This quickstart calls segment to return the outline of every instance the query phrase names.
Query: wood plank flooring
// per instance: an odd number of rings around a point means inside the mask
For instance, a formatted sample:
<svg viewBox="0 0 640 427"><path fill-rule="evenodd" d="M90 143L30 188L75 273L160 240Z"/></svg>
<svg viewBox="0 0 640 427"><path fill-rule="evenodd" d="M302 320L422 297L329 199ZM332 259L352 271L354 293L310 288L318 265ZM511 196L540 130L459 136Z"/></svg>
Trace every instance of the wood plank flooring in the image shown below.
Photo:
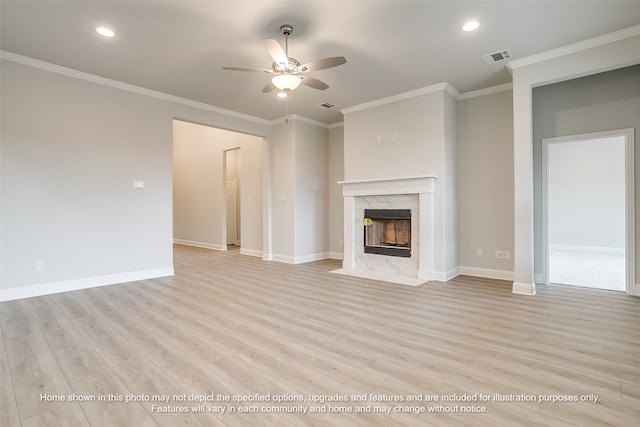
<svg viewBox="0 0 640 427"><path fill-rule="evenodd" d="M640 421L640 299L616 292L561 286L540 286L535 297L512 295L510 283L462 276L446 283L432 282L417 288L333 274L329 271L342 267L338 261L328 260L293 266L240 255L237 251L222 252L175 246L175 276L1 303L0 426L116 426L175 425L240 426L636 426Z"/></svg>

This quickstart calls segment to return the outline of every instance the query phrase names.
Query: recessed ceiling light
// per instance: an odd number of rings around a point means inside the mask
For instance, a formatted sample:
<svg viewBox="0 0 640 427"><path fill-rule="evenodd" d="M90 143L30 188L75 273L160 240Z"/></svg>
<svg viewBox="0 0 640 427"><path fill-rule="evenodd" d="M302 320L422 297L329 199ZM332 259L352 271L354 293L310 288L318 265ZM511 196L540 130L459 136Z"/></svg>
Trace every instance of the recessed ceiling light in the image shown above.
<svg viewBox="0 0 640 427"><path fill-rule="evenodd" d="M104 27L98 27L97 29L96 27L96 32L101 35L107 37L113 37L116 35L115 34L111 29Z"/></svg>
<svg viewBox="0 0 640 427"><path fill-rule="evenodd" d="M469 31L473 31L479 28L480 24L478 21L470 21L466 23L465 23L462 28L463 30L469 32Z"/></svg>

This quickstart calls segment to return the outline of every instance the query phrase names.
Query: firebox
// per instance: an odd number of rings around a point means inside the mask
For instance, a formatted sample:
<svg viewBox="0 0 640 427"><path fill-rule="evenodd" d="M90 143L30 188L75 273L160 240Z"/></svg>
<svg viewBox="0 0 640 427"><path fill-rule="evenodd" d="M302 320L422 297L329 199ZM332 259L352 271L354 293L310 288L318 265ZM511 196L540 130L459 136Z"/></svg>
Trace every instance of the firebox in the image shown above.
<svg viewBox="0 0 640 427"><path fill-rule="evenodd" d="M411 257L411 209L365 209L364 214L364 252L367 253L401 257Z"/></svg>

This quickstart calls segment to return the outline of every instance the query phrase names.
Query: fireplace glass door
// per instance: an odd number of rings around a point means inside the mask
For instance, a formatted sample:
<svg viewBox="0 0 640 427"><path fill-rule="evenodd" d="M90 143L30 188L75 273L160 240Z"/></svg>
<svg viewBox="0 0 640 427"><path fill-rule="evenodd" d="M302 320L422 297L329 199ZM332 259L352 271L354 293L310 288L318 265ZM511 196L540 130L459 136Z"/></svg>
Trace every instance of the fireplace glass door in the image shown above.
<svg viewBox="0 0 640 427"><path fill-rule="evenodd" d="M411 209L365 209L364 230L364 237L365 253L369 253L392 256L407 257L411 256Z"/></svg>

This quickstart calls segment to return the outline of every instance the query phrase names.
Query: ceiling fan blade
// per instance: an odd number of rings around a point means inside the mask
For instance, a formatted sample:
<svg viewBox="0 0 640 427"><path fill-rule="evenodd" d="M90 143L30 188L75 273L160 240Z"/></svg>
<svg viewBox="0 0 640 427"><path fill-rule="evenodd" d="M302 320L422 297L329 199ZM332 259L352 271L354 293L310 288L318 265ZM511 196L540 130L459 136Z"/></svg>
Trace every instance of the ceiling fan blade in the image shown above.
<svg viewBox="0 0 640 427"><path fill-rule="evenodd" d="M321 70L338 66L346 63L346 58L342 57L330 57L310 62L303 65L299 67L300 72L314 71Z"/></svg>
<svg viewBox="0 0 640 427"><path fill-rule="evenodd" d="M273 70L265 69L261 68L247 67L235 67L223 66L225 67L221 67L225 70L238 71L259 72L269 73L273 73Z"/></svg>
<svg viewBox="0 0 640 427"><path fill-rule="evenodd" d="M302 83L312 88L319 90L326 90L329 86L325 83L321 81L311 77L307 76L300 76L302 80Z"/></svg>
<svg viewBox="0 0 640 427"><path fill-rule="evenodd" d="M264 87L263 92L264 93L268 93L276 89L276 86L271 82L273 81L269 81L269 83Z"/></svg>
<svg viewBox="0 0 640 427"><path fill-rule="evenodd" d="M278 42L274 39L265 39L264 42L267 49L270 55L273 59L276 64L288 64L288 59L287 55Z"/></svg>

